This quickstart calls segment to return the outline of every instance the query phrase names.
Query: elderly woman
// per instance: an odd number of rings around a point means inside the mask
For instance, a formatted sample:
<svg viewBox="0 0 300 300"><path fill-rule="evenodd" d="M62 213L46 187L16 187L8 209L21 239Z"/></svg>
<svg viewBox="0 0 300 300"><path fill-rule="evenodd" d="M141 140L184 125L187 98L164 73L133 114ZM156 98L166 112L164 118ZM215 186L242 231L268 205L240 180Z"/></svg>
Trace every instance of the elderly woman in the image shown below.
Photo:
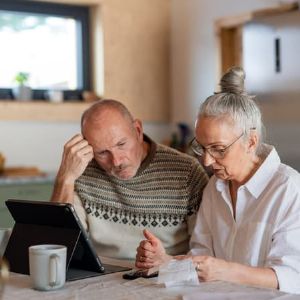
<svg viewBox="0 0 300 300"><path fill-rule="evenodd" d="M201 158L204 165L212 168L214 173L204 191L203 199L191 239L189 256L193 259L200 280L205 281L221 280L244 284L275 288L285 292L300 293L300 174L289 166L282 164L274 147L262 143L262 124L260 110L244 89L244 70L235 67L229 70L221 79L221 92L211 96L201 105L195 127L195 137L191 145L194 152ZM136 266L140 268L148 268L159 265L171 258L165 251L160 241L152 233L144 230L145 240L141 242L137 250Z"/></svg>

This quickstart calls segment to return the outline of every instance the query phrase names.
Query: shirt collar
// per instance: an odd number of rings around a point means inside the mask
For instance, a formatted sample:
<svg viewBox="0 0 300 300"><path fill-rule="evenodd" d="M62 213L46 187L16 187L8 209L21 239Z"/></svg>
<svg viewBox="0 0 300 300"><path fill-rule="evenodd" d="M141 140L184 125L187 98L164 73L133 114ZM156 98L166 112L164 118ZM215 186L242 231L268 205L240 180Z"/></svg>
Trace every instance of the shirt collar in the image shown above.
<svg viewBox="0 0 300 300"><path fill-rule="evenodd" d="M273 177L281 162L277 152L273 146L264 144L262 146L262 152L261 156L263 160L263 162L254 174L245 185L249 192L256 198L258 198ZM216 178L216 189L221 192L225 190L228 185L228 181Z"/></svg>
<svg viewBox="0 0 300 300"><path fill-rule="evenodd" d="M255 173L245 185L251 194L257 199L265 189L279 167L281 162L278 154L274 147L270 145L264 144L262 146L262 153L261 157L264 159L262 163Z"/></svg>
<svg viewBox="0 0 300 300"><path fill-rule="evenodd" d="M223 192L227 186L228 185L228 181L223 180L218 178L214 175L211 177L214 178L216 183L216 188L219 192Z"/></svg>

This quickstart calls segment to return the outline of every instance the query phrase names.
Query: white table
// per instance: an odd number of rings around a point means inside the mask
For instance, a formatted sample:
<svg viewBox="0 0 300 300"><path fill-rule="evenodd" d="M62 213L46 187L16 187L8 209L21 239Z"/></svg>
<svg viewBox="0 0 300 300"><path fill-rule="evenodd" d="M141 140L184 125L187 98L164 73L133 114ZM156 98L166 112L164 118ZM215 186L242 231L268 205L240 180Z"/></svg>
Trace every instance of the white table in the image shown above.
<svg viewBox="0 0 300 300"><path fill-rule="evenodd" d="M171 300L180 299L184 296L188 299L239 299L248 300L252 299L259 300L275 299L286 300L293 300L300 299L300 295L294 295L281 293L277 291L256 288L230 284L222 282L202 283L198 286L165 288L163 285L156 284L156 279L139 279L132 281L123 280L120 273L106 275L72 282L67 282L63 288L59 290L47 292L34 291L31 287L29 276L17 274L11 274L11 278L5 288L2 297L3 300L29 300L27 299L35 300L39 299L48 300L53 300L57 299L62 300L80 299L85 300L99 299L130 300L140 299L144 300L153 299L157 299Z"/></svg>
<svg viewBox="0 0 300 300"><path fill-rule="evenodd" d="M122 279L122 273L117 273L70 282L66 282L65 286L61 289L55 291L43 292L32 290L29 276L13 273L12 272L10 278L5 287L1 300L39 300L53 300L57 299L62 300L91 300L95 299L132 300L138 299L146 300L150 299L161 300L173 300L177 299L192 300L197 299L201 300L212 299L220 299L265 300L271 299L286 300L293 300L300 299L300 295L285 294L275 290L256 288L222 282L202 283L198 286L186 286L166 288L162 285L156 284L156 278L148 279L139 279L131 281Z"/></svg>

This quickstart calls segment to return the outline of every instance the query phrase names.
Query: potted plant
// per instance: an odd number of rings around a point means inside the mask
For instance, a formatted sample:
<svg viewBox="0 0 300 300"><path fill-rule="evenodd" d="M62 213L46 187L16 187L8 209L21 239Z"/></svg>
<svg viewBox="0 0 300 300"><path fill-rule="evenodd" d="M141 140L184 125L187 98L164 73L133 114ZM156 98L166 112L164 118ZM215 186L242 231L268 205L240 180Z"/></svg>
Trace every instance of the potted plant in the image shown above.
<svg viewBox="0 0 300 300"><path fill-rule="evenodd" d="M30 87L25 84L28 82L29 77L29 73L24 72L20 72L18 73L17 73L14 79L14 80L17 84L17 87L13 89L13 92L15 99L20 100L31 100L32 96L32 91Z"/></svg>

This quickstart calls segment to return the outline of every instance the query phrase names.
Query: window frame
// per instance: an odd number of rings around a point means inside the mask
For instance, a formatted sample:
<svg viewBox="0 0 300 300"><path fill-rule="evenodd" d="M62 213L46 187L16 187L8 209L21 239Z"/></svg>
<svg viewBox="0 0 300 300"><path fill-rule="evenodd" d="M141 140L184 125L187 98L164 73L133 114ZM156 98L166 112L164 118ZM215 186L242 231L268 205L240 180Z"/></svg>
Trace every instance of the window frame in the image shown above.
<svg viewBox="0 0 300 300"><path fill-rule="evenodd" d="M82 100L82 90L91 90L91 81L90 44L90 10L88 6L84 5L63 4L59 3L40 2L23 0L0 0L0 10L5 10L13 12L18 12L35 13L47 15L52 15L62 17L71 17L78 21L77 32L78 47L77 64L78 70L77 81L79 88L76 90L64 90L64 100ZM33 99L45 100L45 94L46 90L38 89L33 89ZM8 88L0 88L0 95L4 98L13 99L11 88L7 87Z"/></svg>

